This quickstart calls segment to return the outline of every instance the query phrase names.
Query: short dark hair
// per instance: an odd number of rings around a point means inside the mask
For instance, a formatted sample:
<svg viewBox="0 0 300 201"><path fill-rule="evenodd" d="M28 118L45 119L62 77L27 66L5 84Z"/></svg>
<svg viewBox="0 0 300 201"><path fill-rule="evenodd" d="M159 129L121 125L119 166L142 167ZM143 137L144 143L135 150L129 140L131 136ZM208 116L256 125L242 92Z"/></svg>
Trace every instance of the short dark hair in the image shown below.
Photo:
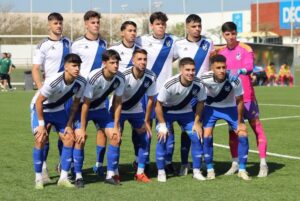
<svg viewBox="0 0 300 201"><path fill-rule="evenodd" d="M110 49L111 50L107 50L103 52L102 57L102 61L108 61L110 59L115 59L119 61L121 60L119 53L117 51Z"/></svg>
<svg viewBox="0 0 300 201"><path fill-rule="evenodd" d="M221 29L223 33L227 31L237 31L237 27L235 23L231 21L227 21L229 22L225 22L222 26Z"/></svg>
<svg viewBox="0 0 300 201"><path fill-rule="evenodd" d="M124 22L123 22L120 29L121 31L125 30L128 25L131 25L135 27L136 29L137 27L137 26L135 22L131 21L126 21Z"/></svg>
<svg viewBox="0 0 300 201"><path fill-rule="evenodd" d="M146 55L147 55L147 51L144 49L137 48L134 50L132 55L134 56L138 53L140 53Z"/></svg>
<svg viewBox="0 0 300 201"><path fill-rule="evenodd" d="M84 21L88 21L90 18L94 18L95 17L99 19L101 18L101 14L95 11L91 10L87 11L84 15Z"/></svg>
<svg viewBox="0 0 300 201"><path fill-rule="evenodd" d="M212 55L211 60L210 58L211 64L212 64L216 62L222 62L226 63L226 59L225 56L221 55L222 54L218 54L213 56Z"/></svg>
<svg viewBox="0 0 300 201"><path fill-rule="evenodd" d="M185 23L187 24L191 22L197 22L201 23L201 19L200 16L199 16L195 14L190 14L186 19Z"/></svg>
<svg viewBox="0 0 300 201"><path fill-rule="evenodd" d="M195 61L191 58L189 57L186 57L182 58L179 62L179 66L180 68L186 65L190 64L191 65L195 65Z"/></svg>
<svg viewBox="0 0 300 201"><path fill-rule="evenodd" d="M48 21L56 20L59 21L63 21L63 18L61 14L56 12L53 12L49 14L48 17Z"/></svg>
<svg viewBox="0 0 300 201"><path fill-rule="evenodd" d="M270 66L275 65L274 62L270 62L269 66L270 64Z"/></svg>
<svg viewBox="0 0 300 201"><path fill-rule="evenodd" d="M81 64L82 62L82 61L79 55L72 53L67 54L64 58L64 63L72 63Z"/></svg>
<svg viewBox="0 0 300 201"><path fill-rule="evenodd" d="M155 12L151 14L150 18L150 22L152 25L154 21L157 20L161 20L163 22L167 22L168 20L168 18L166 14L162 12L158 11L160 12Z"/></svg>

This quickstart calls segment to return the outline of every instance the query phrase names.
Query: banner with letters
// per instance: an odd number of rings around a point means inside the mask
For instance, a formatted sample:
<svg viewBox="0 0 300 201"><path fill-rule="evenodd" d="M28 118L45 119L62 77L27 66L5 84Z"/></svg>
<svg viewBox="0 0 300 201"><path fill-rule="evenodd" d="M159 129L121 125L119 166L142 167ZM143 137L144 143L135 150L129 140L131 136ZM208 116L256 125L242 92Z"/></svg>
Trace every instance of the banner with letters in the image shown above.
<svg viewBox="0 0 300 201"><path fill-rule="evenodd" d="M279 14L280 20L279 18L280 29L291 29L291 24L293 24L293 28L300 28L300 1L293 1L293 6L291 1L286 1L288 2L280 2L279 9Z"/></svg>

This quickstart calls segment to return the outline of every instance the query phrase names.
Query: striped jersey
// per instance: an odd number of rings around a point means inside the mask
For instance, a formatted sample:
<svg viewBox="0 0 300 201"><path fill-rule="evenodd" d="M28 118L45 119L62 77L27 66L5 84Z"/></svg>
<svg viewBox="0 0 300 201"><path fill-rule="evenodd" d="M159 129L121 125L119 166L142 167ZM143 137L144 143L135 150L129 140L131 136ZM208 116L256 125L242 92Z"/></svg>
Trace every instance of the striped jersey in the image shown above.
<svg viewBox="0 0 300 201"><path fill-rule="evenodd" d="M189 57L193 59L194 59L195 63L196 76L200 78L201 75L205 72L209 71L210 68L209 63L210 53L214 50L214 46L211 40L203 36L202 35L200 40L196 42L190 41L186 38L186 39L179 40L175 42L174 49L174 58L177 59L181 59L185 57Z"/></svg>
<svg viewBox="0 0 300 201"><path fill-rule="evenodd" d="M199 101L204 101L206 98L205 88L203 86L199 78L195 77L191 85L189 86L183 86L180 81L180 74L177 74L166 81L163 86L160 90L158 94L157 100L161 102L163 107L164 112L172 113L176 113L178 114L183 113L192 112L192 107L190 103L190 101L194 98L195 98Z"/></svg>
<svg viewBox="0 0 300 201"><path fill-rule="evenodd" d="M124 75L120 72L118 71L111 80L106 80L103 74L103 68L99 68L101 69L96 69L91 72L88 76L88 78L86 88L84 92L84 97L87 98L91 101L89 110L93 110L105 108L105 100L113 91L115 96L122 96L124 91L124 84L125 80Z"/></svg>
<svg viewBox="0 0 300 201"><path fill-rule="evenodd" d="M157 94L156 85L156 75L151 71L147 69L146 69L144 74L142 78L140 79L136 79L133 74L133 67L131 67L126 70L123 73L125 77L125 86L124 93L122 97L122 113L138 113L143 112L142 104L141 101L140 101L145 94L148 96L153 96Z"/></svg>
<svg viewBox="0 0 300 201"><path fill-rule="evenodd" d="M43 103L43 111L46 112L54 112L64 110L64 103L74 96L77 98L81 98L83 94L85 86L86 86L86 81L82 76L78 76L73 82L72 84L68 85L66 85L64 78L64 72L60 72L62 73L58 73L50 78L45 80L45 82L40 90L36 93L31 102L32 107L35 103L39 94L40 94L47 98Z"/></svg>
<svg viewBox="0 0 300 201"><path fill-rule="evenodd" d="M46 79L55 75L57 74L55 73L62 72L64 69L64 57L68 54L70 53L71 43L71 42L67 37L63 37L59 40L53 40L49 38L44 39L43 41L38 44L34 52L33 60L33 64L41 65L40 66L42 71L44 71L45 79Z"/></svg>
<svg viewBox="0 0 300 201"><path fill-rule="evenodd" d="M165 34L164 38L162 39L158 39L154 37L152 36L154 35L147 35L141 36L136 38L136 44L140 47L144 49L148 52L147 57L147 68L155 73L157 77L157 89L159 89L163 87L163 83L164 83L166 79L170 78L172 75L172 64L173 60L174 42L178 39L173 35Z"/></svg>
<svg viewBox="0 0 300 201"><path fill-rule="evenodd" d="M239 96L243 95L243 89L241 80L239 79L233 82L228 82L230 81L226 78L222 83L216 81L214 77L214 75L212 71L208 71L210 72L205 73L201 76L201 80L206 90L207 98L205 102L205 104L213 107L223 108L236 106L236 97Z"/></svg>
<svg viewBox="0 0 300 201"><path fill-rule="evenodd" d="M102 55L104 51L105 51L107 47L107 42L99 38L96 40L91 40L84 36L82 36L74 41L72 45L72 53L79 55L82 61L80 72L80 73L83 77L87 78L90 72L95 69L100 68L101 68L102 64Z"/></svg>

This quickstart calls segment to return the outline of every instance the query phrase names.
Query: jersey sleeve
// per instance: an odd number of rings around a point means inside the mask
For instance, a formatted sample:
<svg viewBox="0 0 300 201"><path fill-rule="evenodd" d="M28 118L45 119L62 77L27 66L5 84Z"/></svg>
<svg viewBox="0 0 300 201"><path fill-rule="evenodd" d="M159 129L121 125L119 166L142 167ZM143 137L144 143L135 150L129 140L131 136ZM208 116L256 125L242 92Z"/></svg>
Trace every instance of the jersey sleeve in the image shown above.
<svg viewBox="0 0 300 201"><path fill-rule="evenodd" d="M56 87L52 88L50 85L52 81L53 80L46 79L46 81L45 82L40 90L40 94L47 98L52 94L53 94L56 89L56 88L58 85Z"/></svg>
<svg viewBox="0 0 300 201"><path fill-rule="evenodd" d="M173 56L173 60L175 60L179 58L178 47L179 49L178 42L175 42L174 45Z"/></svg>
<svg viewBox="0 0 300 201"><path fill-rule="evenodd" d="M89 99L92 99L94 94L94 89L95 85L94 85L89 82L89 78L88 80L83 93L83 96Z"/></svg>
<svg viewBox="0 0 300 201"><path fill-rule="evenodd" d="M165 87L164 87L160 89L157 97L157 100L161 102L166 102L167 101L168 91Z"/></svg>
<svg viewBox="0 0 300 201"><path fill-rule="evenodd" d="M124 79L120 79L120 85L115 89L115 93L113 93L117 96L122 96L123 95L125 86Z"/></svg>
<svg viewBox="0 0 300 201"><path fill-rule="evenodd" d="M86 85L83 83L81 83L81 87L80 88L75 95L76 98L81 98L82 97L85 90Z"/></svg>
<svg viewBox="0 0 300 201"><path fill-rule="evenodd" d="M205 88L201 83L200 87L201 85L201 88L197 95L197 99L199 102L202 101L206 100L207 96Z"/></svg>
<svg viewBox="0 0 300 201"><path fill-rule="evenodd" d="M153 96L157 94L156 83L156 82L154 79L151 85L147 90L146 94L149 96Z"/></svg>
<svg viewBox="0 0 300 201"><path fill-rule="evenodd" d="M234 87L234 91L235 97L243 95L244 93L241 80L240 79L239 77L239 83Z"/></svg>
<svg viewBox="0 0 300 201"><path fill-rule="evenodd" d="M250 48L246 49L245 48L244 55L245 53L244 58L242 62L242 66L239 68L245 68L249 74L250 73L253 71L254 65L254 55L253 50L249 47Z"/></svg>
<svg viewBox="0 0 300 201"><path fill-rule="evenodd" d="M33 60L33 64L37 64L40 65L44 63L46 55L45 54L44 50L44 46L40 45L42 46L38 45L35 50L34 53Z"/></svg>

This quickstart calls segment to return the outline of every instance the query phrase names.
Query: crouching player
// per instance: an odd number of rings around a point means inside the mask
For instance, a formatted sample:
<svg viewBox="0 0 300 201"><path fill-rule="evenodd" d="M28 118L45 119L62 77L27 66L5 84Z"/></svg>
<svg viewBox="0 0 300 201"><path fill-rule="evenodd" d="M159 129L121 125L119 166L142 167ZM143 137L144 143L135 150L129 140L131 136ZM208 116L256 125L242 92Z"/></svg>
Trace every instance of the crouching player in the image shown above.
<svg viewBox="0 0 300 201"><path fill-rule="evenodd" d="M61 174L57 186L74 187L68 179L68 172L70 168L73 150L74 140L74 134L72 128L72 123L85 87L86 83L85 79L79 75L81 60L79 56L75 54L68 54L64 59L64 72L58 73L51 78L47 79L42 87L34 97L31 104L31 123L32 129L35 139L35 144L33 152L33 157L34 167L36 175L35 184L35 189L43 189L44 187L42 177L43 147L46 141L48 134L45 126L49 124L53 125L59 133L63 143L62 155L60 160L61 166ZM69 120L64 107L64 103L74 96L74 98Z"/></svg>
<svg viewBox="0 0 300 201"><path fill-rule="evenodd" d="M147 52L143 49L136 49L133 53L133 66L123 72L125 79L125 86L124 93L122 99L122 111L120 123L122 131L124 126L124 123L127 119L131 125L132 129L134 129L137 136L138 155L137 160L138 165L137 169L137 173L135 175L135 180L146 183L151 181L144 172L145 167L147 158L149 154L149 147L151 135L152 135L150 123L150 118L154 100L154 95L156 95L156 75L150 70L146 69L147 61ZM145 94L148 96L148 100L146 110L144 114L140 99L141 100Z"/></svg>
<svg viewBox="0 0 300 201"><path fill-rule="evenodd" d="M180 73L167 80L164 85L159 91L155 108L157 121L157 125L156 127L158 140L156 148L156 160L158 171L158 182L166 182L165 164L166 150L166 141L169 135L173 135L172 130L172 123L176 121L188 135L191 141L191 148L193 163L193 178L200 180L206 180L200 172L201 162L201 153L202 147L200 139L202 136L202 126L200 120L206 96L205 90L199 78L195 77L195 63L193 59L187 57L179 60L179 67ZM197 98L198 102L196 106L196 113L193 112L190 102L195 97Z"/></svg>
<svg viewBox="0 0 300 201"><path fill-rule="evenodd" d="M86 129L88 121L92 120L96 126L97 132L96 142L97 144L97 154L96 158L99 164L99 159L104 157L104 152L100 150L106 149L105 148L106 141L103 142L103 135L106 135L110 139L107 155L107 174L105 182L111 184L116 185L120 184L118 169L118 164L120 152L120 147L119 149L121 135L119 127L119 123L121 112L122 97L124 89L124 75L118 71L118 69L120 58L119 54L114 50L106 50L102 55L102 61L103 67L92 71L88 76L86 88L84 92L84 98L81 110L81 115L76 115L75 126L75 135L79 140L76 141L74 152L74 169L76 173L76 179L79 188L84 186L81 173L83 164L83 148L85 143L86 133ZM105 106L105 101L112 92L114 92L113 103L113 119L108 110ZM82 160L77 160L78 157Z"/></svg>
<svg viewBox="0 0 300 201"><path fill-rule="evenodd" d="M227 121L230 126L238 136L238 147L239 169L238 176L245 180L250 180L250 178L245 170L247 161L249 147L246 127L243 121L243 88L240 79L230 82L226 73L226 58L222 55L217 55L211 58L211 71L205 73L200 77L206 89L207 97L205 103L203 121L202 121L204 130L203 139L203 146L205 162L207 166L207 179L215 179L215 174L213 166L213 130L216 122L220 119Z"/></svg>

